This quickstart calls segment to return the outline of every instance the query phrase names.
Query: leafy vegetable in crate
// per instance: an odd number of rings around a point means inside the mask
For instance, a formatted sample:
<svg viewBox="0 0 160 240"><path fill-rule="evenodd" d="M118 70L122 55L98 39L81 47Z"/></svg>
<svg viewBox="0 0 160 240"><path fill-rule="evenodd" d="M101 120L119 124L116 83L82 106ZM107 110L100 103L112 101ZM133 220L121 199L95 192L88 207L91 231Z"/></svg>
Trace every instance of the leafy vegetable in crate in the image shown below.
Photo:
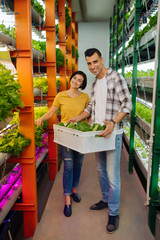
<svg viewBox="0 0 160 240"><path fill-rule="evenodd" d="M24 105L21 100L22 93L20 92L21 86L18 80L14 78L16 76L11 74L11 70L6 69L4 65L0 64L0 121L3 121L8 117L13 115L12 109L16 109L18 111L17 107L19 106L23 108L24 106Z"/></svg>
<svg viewBox="0 0 160 240"><path fill-rule="evenodd" d="M58 123L58 125L74 129L84 132L93 131L97 131L104 130L106 126L106 125L101 126L101 125L97 123L92 125L90 125L90 124L86 122L82 122L78 121L77 123L69 122L66 126L62 123Z"/></svg>

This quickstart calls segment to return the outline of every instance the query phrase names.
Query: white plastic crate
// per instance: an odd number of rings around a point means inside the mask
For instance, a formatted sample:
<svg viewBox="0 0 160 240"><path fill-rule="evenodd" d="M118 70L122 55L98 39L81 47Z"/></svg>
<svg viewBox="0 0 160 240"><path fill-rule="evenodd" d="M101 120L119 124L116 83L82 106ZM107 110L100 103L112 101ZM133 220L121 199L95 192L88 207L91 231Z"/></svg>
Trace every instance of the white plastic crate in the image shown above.
<svg viewBox="0 0 160 240"><path fill-rule="evenodd" d="M95 137L95 135L96 135L102 132L103 131L95 131L87 132L83 132L73 129L54 124L53 126L54 130L54 142L84 154L88 153L97 152L116 149L115 148L115 136L114 131L111 136L112 137L107 138L101 137Z"/></svg>

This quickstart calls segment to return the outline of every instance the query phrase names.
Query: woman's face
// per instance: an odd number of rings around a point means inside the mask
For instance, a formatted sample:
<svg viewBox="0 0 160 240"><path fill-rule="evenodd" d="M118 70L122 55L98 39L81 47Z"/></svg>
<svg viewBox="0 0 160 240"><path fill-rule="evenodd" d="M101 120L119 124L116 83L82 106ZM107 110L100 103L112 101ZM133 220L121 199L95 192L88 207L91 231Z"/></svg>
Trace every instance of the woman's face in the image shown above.
<svg viewBox="0 0 160 240"><path fill-rule="evenodd" d="M83 83L84 79L82 75L78 74L77 74L73 77L72 78L70 82L71 89L72 88L73 88L77 89L81 87Z"/></svg>

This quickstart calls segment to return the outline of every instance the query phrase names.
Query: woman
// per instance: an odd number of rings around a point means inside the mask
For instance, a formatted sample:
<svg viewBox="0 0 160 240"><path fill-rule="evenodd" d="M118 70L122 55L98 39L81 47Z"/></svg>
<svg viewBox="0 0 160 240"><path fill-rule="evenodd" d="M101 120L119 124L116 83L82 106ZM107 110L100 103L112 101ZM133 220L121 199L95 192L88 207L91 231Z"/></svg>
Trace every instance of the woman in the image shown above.
<svg viewBox="0 0 160 240"><path fill-rule="evenodd" d="M87 106L89 102L89 96L85 93L79 91L79 88L83 90L87 84L87 78L85 74L81 71L76 71L71 75L70 80L70 89L59 93L56 96L52 106L49 111L40 118L35 121L35 124L38 126L42 124L42 122L48 120L52 115L56 113L59 108L61 109L61 122L66 124L68 120L75 117L81 113ZM72 213L71 202L71 196L75 202L79 202L82 200L76 191L77 185L78 187L80 177L82 164L84 155L63 146L61 146L62 157L64 162L63 182L63 186L65 198L64 214L66 217L70 217Z"/></svg>

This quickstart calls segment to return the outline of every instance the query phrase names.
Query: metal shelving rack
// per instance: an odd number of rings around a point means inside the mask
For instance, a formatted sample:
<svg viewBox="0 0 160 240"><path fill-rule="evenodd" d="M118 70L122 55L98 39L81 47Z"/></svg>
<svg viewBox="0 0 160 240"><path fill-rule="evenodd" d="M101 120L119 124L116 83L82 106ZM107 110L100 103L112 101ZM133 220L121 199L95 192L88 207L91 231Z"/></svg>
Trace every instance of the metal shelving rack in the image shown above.
<svg viewBox="0 0 160 240"><path fill-rule="evenodd" d="M24 237L28 238L33 236L36 228L38 212L37 209L37 194L36 171L35 146L34 115L34 100L41 100L41 97L34 97L33 88L33 71L38 65L41 71L41 69L46 71L48 86L48 91L47 96L43 96L43 100L47 100L48 108L51 107L56 94L56 45L55 22L55 0L45 0L45 23L42 19L39 23L39 17L35 16L35 12L32 6L30 0L18 1L20 0L8 0L8 4L12 11L16 12L15 17L15 21L16 41L8 40L13 44L14 42L15 51L11 51L11 56L16 66L19 80L22 87L23 96L22 100L25 104L25 108L21 109L19 114L20 118L20 132L28 138L31 138L31 145L21 154L20 158L12 158L8 159L9 162L20 163L22 167L22 203L15 203L11 210L23 211ZM75 70L78 70L78 64L72 58L72 44L73 42L76 48L78 47L78 28L75 22L75 13L72 13L72 1L68 0L68 5L71 16L73 20L66 30L65 17L65 0L58 1L59 33L59 45L65 59L65 61L62 67L60 67L60 78L61 84L60 91L66 90L66 73L69 77L72 73L72 64L76 65ZM43 160L44 163L48 163L49 168L49 180L52 181L54 180L58 170L57 145L53 141L54 137L53 124L57 122L57 117L53 116L48 122L48 158ZM33 57L32 40L31 31L32 33L32 25L33 21L39 31L46 31L46 60ZM69 40L66 48L66 32ZM68 66L66 69L66 55L68 59ZM75 29L72 35L72 27Z"/></svg>
<svg viewBox="0 0 160 240"><path fill-rule="evenodd" d="M135 8L130 16L126 22L125 17L128 11L130 13L130 4L134 2L132 1L123 0L123 4L122 9L118 9L121 1L117 0L117 4L114 6L113 13L113 19L110 19L110 65L113 69L117 70L121 68L123 77L125 72L125 68L128 63L133 64L133 72L132 79L130 82L132 93L132 99L133 109L131 115L130 145L129 148L129 172L132 173L135 160L134 147L134 139L135 125L137 124L135 114L136 108L137 84L139 81L137 77L137 66L139 62L143 62L155 58L155 46L157 49L157 60L159 63L160 55L160 48L158 43L156 47L156 40L155 36L157 31L156 32L156 27L153 27L148 34L149 37L146 37L147 33L143 36L141 40L137 42L137 33L139 29L140 23L143 19L143 18L149 11L152 12L152 6L157 1L139 0L135 0ZM160 148L158 144L159 135L158 130L160 127L158 119L160 118L159 88L160 74L160 70L158 65L155 70L157 73L156 79L153 80L157 82L155 93L155 112L154 131L155 135L153 137L152 165L150 191L149 212L148 216L149 220L149 226L153 234L155 234L156 210L160 205L158 197L158 184L159 170ZM129 37L134 31L133 44L132 46L126 50L125 48L125 44ZM118 32L119 25L123 20L123 26L122 33L119 37ZM122 47L122 51L121 54L117 54L120 47ZM156 38L160 39L160 35L158 33ZM116 36L116 42L112 39ZM116 22L115 21L115 16L117 17ZM157 9L157 6L153 10ZM148 90L151 91L151 88Z"/></svg>

